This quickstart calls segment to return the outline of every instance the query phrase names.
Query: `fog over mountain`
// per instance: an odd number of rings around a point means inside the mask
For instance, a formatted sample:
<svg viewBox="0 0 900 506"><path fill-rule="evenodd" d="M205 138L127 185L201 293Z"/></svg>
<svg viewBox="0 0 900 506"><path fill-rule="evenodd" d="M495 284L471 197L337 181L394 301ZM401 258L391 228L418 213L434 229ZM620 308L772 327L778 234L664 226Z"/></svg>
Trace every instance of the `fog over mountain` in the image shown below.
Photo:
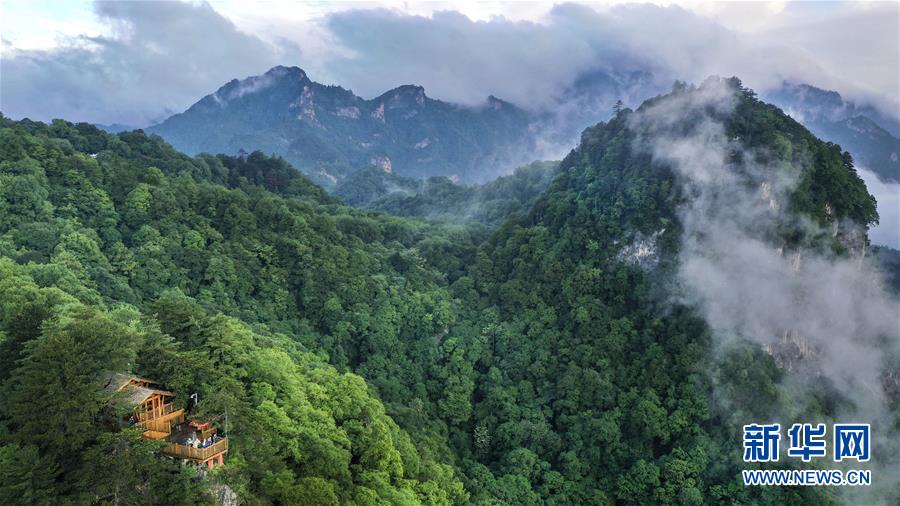
<svg viewBox="0 0 900 506"><path fill-rule="evenodd" d="M82 121L146 125L183 109L232 78L261 74L275 65L298 65L322 82L341 84L368 99L403 83L423 85L435 99L474 105L493 95L528 109L551 104L583 75L599 71L650 71L658 82L667 86L676 78L698 82L710 74L738 75L761 94L787 80L837 90L853 101L870 103L897 117L898 3L830 4L745 5L746 13L724 5L709 13L701 5L683 7L646 5L588 6L570 3L537 8L505 6L483 18L469 8L465 15L437 4L357 8L352 4L279 4L279 16L254 4L155 2L99 2L55 9L77 15L81 23L49 24L58 31L49 41L30 39L48 29L30 25L43 15L39 4L6 5L2 21L2 109L8 116L47 120L55 115ZM734 20L765 19L766 33ZM820 47L841 46L844 50L816 51ZM792 27L791 38L779 28Z"/></svg>
<svg viewBox="0 0 900 506"><path fill-rule="evenodd" d="M328 188L338 187L349 174L371 165L385 172L422 179L442 175L470 183L488 181L534 159L561 159L578 141L584 128L609 118L615 110L662 93L671 87L649 71L596 71L582 75L570 86L550 97L553 104L527 109L492 96L471 107L432 99L421 86L405 85L389 90L368 101L344 88L317 83L298 67L276 66L264 74L240 80L233 79L186 110L148 128L187 153L228 153L258 150L278 154ZM897 183L900 179L900 141L887 130L897 128L896 121L871 106L861 106L843 99L840 94L805 85L785 83L765 96L825 140L836 142L853 155L856 164L866 168L867 180L878 198L882 221L872 232L875 243L897 247L896 219Z"/></svg>
<svg viewBox="0 0 900 506"><path fill-rule="evenodd" d="M684 94L643 108L629 118L634 128L643 130L635 145L671 166L689 198L678 210L683 233L678 275L683 297L701 309L722 350L733 346L737 339L751 339L771 351L798 387L798 397L810 396L810 386L826 376L840 394L854 401L841 415L849 418L870 420L886 437L884 453L896 454L897 433L891 431L891 412L881 386L885 370L897 367L884 356L885 340L900 333L896 310L900 302L886 291L879 271L871 260L864 257L866 231L855 222L828 215L829 226L792 214L790 203L801 185L803 164L783 164L737 137L729 138L722 118L736 113L739 102L724 83L709 80L696 93ZM811 247L815 237L832 237L851 251L850 257L836 257ZM806 238L798 242L778 238L778 231L793 228ZM851 502L878 501L861 489ZM898 462L892 462L882 470L887 474L897 474ZM674 129L687 118L691 118L688 128ZM783 419L796 415L792 412L777 413ZM872 495L891 492L888 485ZM895 215L888 218L896 226Z"/></svg>

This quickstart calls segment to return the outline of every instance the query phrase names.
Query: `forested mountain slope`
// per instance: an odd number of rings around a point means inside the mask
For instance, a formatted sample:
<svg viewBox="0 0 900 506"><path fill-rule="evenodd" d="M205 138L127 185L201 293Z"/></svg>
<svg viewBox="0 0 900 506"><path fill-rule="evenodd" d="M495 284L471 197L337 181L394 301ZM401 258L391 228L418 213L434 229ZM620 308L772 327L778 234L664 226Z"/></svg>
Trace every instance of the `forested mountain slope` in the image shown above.
<svg viewBox="0 0 900 506"><path fill-rule="evenodd" d="M131 432L109 433L99 418L108 399L98 380L105 370L131 372L157 380L183 401L198 392L200 414L229 414L231 448L223 478L249 502L294 504L464 502L466 496L440 440L416 443L385 414L385 407L362 378L326 365L327 356L343 370L361 363L362 343L376 338L387 344L409 334L439 334L452 304L436 285L440 278L411 247L429 238L429 227L404 220L376 217L332 204L334 200L282 161L255 154L245 158L183 156L159 140L134 132L113 137L87 124L14 122L3 119L0 129L0 321L3 393L0 405L0 502L45 504L66 498L76 504L121 502L185 504L204 500L203 490L184 467L159 461L153 454L159 448ZM397 398L411 398L417 383L404 381L400 360L390 376Z"/></svg>
<svg viewBox="0 0 900 506"><path fill-rule="evenodd" d="M738 484L740 424L779 416L830 417L854 404L846 392L838 392L821 372L797 395L798 378L777 366L784 363L775 331L758 345L753 333L723 332L722 320L731 313L710 311L693 289L690 269L706 251L718 259L748 260L741 248L758 248L756 241L732 242L721 251L708 241L746 226L766 239L772 265L787 265L793 251L814 266L822 254L836 271L845 267L840 258L860 245L859 228L875 219L874 203L840 147L821 142L775 107L760 102L736 80L711 80L699 89L677 87L673 94L648 101L637 111L623 110L611 122L585 130L580 146L564 159L549 189L526 218L507 224L482 248L469 277L459 280L452 288L470 307L480 303L490 321L465 354L474 362L472 408L457 430L475 435L463 449L472 469L492 470L510 503L603 504L608 502L645 504L824 503L838 499L831 492L813 489L746 488ZM768 186L782 212L749 216L750 224L729 213L748 211L733 195L746 189L769 210L765 181L792 181L784 196ZM723 281L724 289L747 306L757 305L757 293L744 292L745 278ZM890 306L874 295L868 300L888 321L881 338L891 335ZM470 492L479 500L497 493L496 483L480 481ZM731 184L708 194L704 185L722 178ZM693 205L721 201L722 206L691 211ZM710 264L698 274L717 277L717 264ZM779 302L793 291L763 293ZM897 431L895 415L881 431ZM807 276L790 268L778 277ZM781 323L774 306L764 317ZM815 356L797 360L817 369ZM675 166L701 170L690 177ZM726 222L703 221L704 217L725 217ZM799 310L794 316L799 327L805 315ZM808 338L816 349L826 344ZM897 412L896 390L890 405ZM725 174L742 175L732 182Z"/></svg>
<svg viewBox="0 0 900 506"><path fill-rule="evenodd" d="M801 327L821 355L790 355L743 328L728 328L708 300L728 300L730 292L710 294L689 275L696 263L729 260L753 266L749 251L768 251L777 266L798 264L796 276L854 273L843 260L866 248L865 226L876 219L874 203L840 147L826 143L734 81L713 79L699 88L683 86L585 131L580 145L560 163L549 186L527 213L515 215L482 242L484 228L425 222L344 207L281 160L261 155L188 157L143 132L108 135L86 124L1 121L0 130L0 380L0 500L89 502L188 503L208 500L203 488L213 480L225 481L249 504L679 504L828 503L842 500L834 489L746 487L740 485L740 424L784 415L809 420L830 419L857 407L826 367L827 345ZM110 432L100 420L104 398L95 378L108 368L154 378L184 399L197 391L203 414L229 413L232 450L212 479L197 482L189 470L153 458L154 446L127 432ZM744 313L778 345L779 314ZM872 314L887 314L880 300L847 284L846 296L867 302ZM720 249L723 232L747 233L741 247ZM887 413L897 413L897 391L885 387ZM772 212L740 204L746 192ZM799 368L818 371L810 385L794 373ZM879 428L886 441L897 422L895 416ZM809 284L813 303L831 304L817 296L819 285ZM710 272L737 271L732 265L710 264ZM849 303L840 316L854 316L858 306ZM744 277L725 279L742 291ZM791 278L792 266L772 279ZM884 334L875 326L854 329Z"/></svg>

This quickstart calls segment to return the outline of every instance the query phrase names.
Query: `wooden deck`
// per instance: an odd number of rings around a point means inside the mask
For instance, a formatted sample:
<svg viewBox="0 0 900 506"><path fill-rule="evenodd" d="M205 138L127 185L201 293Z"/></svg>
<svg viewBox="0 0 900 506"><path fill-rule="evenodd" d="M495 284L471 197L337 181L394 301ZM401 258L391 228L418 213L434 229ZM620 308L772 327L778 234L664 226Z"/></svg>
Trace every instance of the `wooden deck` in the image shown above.
<svg viewBox="0 0 900 506"><path fill-rule="evenodd" d="M163 448L162 453L169 456L182 459L188 459L203 463L207 463L216 457L225 453L228 451L228 438L226 437L205 448L194 448L190 446L174 443L170 443L167 447Z"/></svg>

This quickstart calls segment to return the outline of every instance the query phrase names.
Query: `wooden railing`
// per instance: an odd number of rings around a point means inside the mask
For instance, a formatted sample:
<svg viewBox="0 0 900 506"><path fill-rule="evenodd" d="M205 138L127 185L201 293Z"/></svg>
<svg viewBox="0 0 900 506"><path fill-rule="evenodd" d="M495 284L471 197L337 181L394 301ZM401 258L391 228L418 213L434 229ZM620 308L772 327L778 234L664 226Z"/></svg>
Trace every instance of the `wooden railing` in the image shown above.
<svg viewBox="0 0 900 506"><path fill-rule="evenodd" d="M183 422L185 419L183 410L179 409L174 411L170 410L167 414L144 421L138 423L138 425L148 430L167 433L171 433L173 426Z"/></svg>
<svg viewBox="0 0 900 506"><path fill-rule="evenodd" d="M138 421L143 422L164 416L171 413L175 410L175 403L167 403L169 404L164 404L160 410L154 410L139 412L138 415Z"/></svg>
<svg viewBox="0 0 900 506"><path fill-rule="evenodd" d="M207 447L203 448L195 448L185 445L173 443L163 449L161 453L174 457L184 459L190 459L200 461L205 461L218 454L228 450L228 439L226 437Z"/></svg>
<svg viewBox="0 0 900 506"><path fill-rule="evenodd" d="M175 419L165 420L152 419L142 423L143 427L147 430L166 433L172 433L172 427L174 424Z"/></svg>

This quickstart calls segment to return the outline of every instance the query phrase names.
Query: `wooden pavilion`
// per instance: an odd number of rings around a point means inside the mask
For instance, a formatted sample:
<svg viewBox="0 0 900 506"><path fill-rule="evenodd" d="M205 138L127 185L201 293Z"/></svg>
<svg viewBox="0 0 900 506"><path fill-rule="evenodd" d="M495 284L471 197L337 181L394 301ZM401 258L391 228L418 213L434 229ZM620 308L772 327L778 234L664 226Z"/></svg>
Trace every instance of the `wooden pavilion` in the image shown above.
<svg viewBox="0 0 900 506"><path fill-rule="evenodd" d="M176 408L174 393L160 389L155 381L119 373L109 373L103 377L103 387L109 393L114 395L114 403L124 403L133 410L125 418L126 423L145 429L142 436L148 439L163 440L169 444L161 450L164 455L205 465L210 468L216 465L224 465L224 456L228 451L228 441L226 436L221 436L211 420L188 420L184 409Z"/></svg>

